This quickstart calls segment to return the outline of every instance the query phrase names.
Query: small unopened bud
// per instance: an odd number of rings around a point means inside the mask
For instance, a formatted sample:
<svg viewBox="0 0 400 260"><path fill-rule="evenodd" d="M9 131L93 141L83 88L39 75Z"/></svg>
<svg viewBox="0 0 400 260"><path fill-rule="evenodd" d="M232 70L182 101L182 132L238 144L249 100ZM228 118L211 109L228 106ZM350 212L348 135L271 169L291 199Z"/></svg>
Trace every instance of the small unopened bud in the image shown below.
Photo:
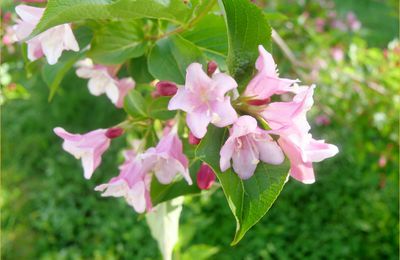
<svg viewBox="0 0 400 260"><path fill-rule="evenodd" d="M218 64L214 61L212 60L208 62L207 67L207 72L208 76L210 76L217 70L218 66Z"/></svg>
<svg viewBox="0 0 400 260"><path fill-rule="evenodd" d="M175 95L178 89L176 84L172 82L168 81L160 81L156 84L157 92L160 96L171 96Z"/></svg>
<svg viewBox="0 0 400 260"><path fill-rule="evenodd" d="M270 98L265 98L267 99L254 99L250 100L247 102L249 105L256 106L260 106L268 104L271 100Z"/></svg>
<svg viewBox="0 0 400 260"><path fill-rule="evenodd" d="M196 145L198 145L200 142L202 140L194 136L192 132L189 132L188 140L189 144Z"/></svg>
<svg viewBox="0 0 400 260"><path fill-rule="evenodd" d="M215 178L215 174L213 171L208 165L203 163L200 168L197 174L197 183L198 187L202 190L209 190L215 181L216 177Z"/></svg>
<svg viewBox="0 0 400 260"><path fill-rule="evenodd" d="M110 139L113 139L118 137L122 135L124 131L122 128L117 127L115 128L110 128L106 131L105 135Z"/></svg>

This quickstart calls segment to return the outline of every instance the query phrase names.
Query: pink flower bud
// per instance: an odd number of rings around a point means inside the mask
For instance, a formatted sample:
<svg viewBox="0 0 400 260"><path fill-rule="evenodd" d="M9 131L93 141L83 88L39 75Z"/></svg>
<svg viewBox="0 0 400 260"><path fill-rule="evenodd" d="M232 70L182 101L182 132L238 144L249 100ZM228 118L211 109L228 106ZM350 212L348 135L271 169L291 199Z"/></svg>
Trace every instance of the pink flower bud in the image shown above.
<svg viewBox="0 0 400 260"><path fill-rule="evenodd" d="M208 76L210 76L217 70L218 66L218 64L214 61L212 60L208 62L207 67L207 72Z"/></svg>
<svg viewBox="0 0 400 260"><path fill-rule="evenodd" d="M109 128L106 132L105 134L107 138L112 139L116 138L122 135L124 131L122 128L117 127L115 128Z"/></svg>
<svg viewBox="0 0 400 260"><path fill-rule="evenodd" d="M202 190L206 190L210 189L212 185L215 181L215 174L211 168L206 164L203 163L200 168L197 174L197 183L198 187Z"/></svg>
<svg viewBox="0 0 400 260"><path fill-rule="evenodd" d="M268 104L271 100L270 98L265 98L267 99L256 99L250 100L247 102L249 105L256 106L260 106Z"/></svg>
<svg viewBox="0 0 400 260"><path fill-rule="evenodd" d="M157 91L160 96L172 96L176 94L177 90L178 89L176 84L172 82L168 81L159 81L156 85Z"/></svg>
<svg viewBox="0 0 400 260"><path fill-rule="evenodd" d="M202 140L194 136L192 132L189 132L189 136L188 138L189 144L196 145L198 145L200 142Z"/></svg>

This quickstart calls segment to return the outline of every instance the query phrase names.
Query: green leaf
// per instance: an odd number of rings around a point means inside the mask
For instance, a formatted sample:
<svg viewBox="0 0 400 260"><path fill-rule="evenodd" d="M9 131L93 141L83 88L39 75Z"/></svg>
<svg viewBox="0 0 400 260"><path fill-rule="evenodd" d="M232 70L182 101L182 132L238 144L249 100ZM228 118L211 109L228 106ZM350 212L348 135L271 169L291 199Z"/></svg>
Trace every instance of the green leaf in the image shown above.
<svg viewBox="0 0 400 260"><path fill-rule="evenodd" d="M137 58L131 59L128 65L128 69L130 76L132 76L137 84L142 84L151 82L154 78L150 73L148 70L147 58L144 56L142 56Z"/></svg>
<svg viewBox="0 0 400 260"><path fill-rule="evenodd" d="M188 183L183 179L180 180L167 185L162 184L158 182L156 178L153 178L150 190L152 203L155 205L175 198L184 195L200 193L201 191L196 184L196 176L202 162L198 160L193 162L189 169L190 175L192 179L193 183L192 185L188 185Z"/></svg>
<svg viewBox="0 0 400 260"><path fill-rule="evenodd" d="M228 42L225 22L222 16L213 14L208 14L199 21L193 29L185 32L181 34L182 37L196 45L201 51L203 51L207 58L211 60L215 60L219 64L221 69L226 70L225 62L228 52Z"/></svg>
<svg viewBox="0 0 400 260"><path fill-rule="evenodd" d="M192 43L179 36L172 36L167 38L157 41L155 46L151 50L148 60L149 71L154 77L160 80L167 80L172 81L178 84L183 84L185 80L186 69L192 62L197 62L205 64L205 59L201 50Z"/></svg>
<svg viewBox="0 0 400 260"><path fill-rule="evenodd" d="M228 44L229 48L227 62L228 68L231 76L232 76L238 81L239 85L245 84L253 74L255 66L254 65L258 55L258 45L263 45L267 50L271 50L271 29L262 11L250 1L246 0L237 0L233 1L229 0L222 0L222 7L224 10L228 34Z"/></svg>
<svg viewBox="0 0 400 260"><path fill-rule="evenodd" d="M131 116L135 118L144 118L148 117L147 112L146 114L147 108L145 100L141 94L141 93L134 89L129 91L128 95L125 97L124 102L124 108L127 113Z"/></svg>
<svg viewBox="0 0 400 260"><path fill-rule="evenodd" d="M270 208L278 196L282 189L288 176L289 166L287 161L280 165L271 165L263 163L259 164L253 176L247 180L242 180L230 169L222 173L219 166L219 153L221 148L227 137L228 130L226 129L210 126L206 135L199 145L196 151L196 156L211 166L216 174L220 182L232 212L237 222L236 233L231 245L237 244L242 239L246 232L262 218Z"/></svg>
<svg viewBox="0 0 400 260"><path fill-rule="evenodd" d="M89 19L103 20L106 19L127 19L152 18L168 20L180 24L185 23L191 16L197 6L187 5L181 0L95 0L49 0L46 9L42 18L37 26L31 36L32 37L48 29L57 25Z"/></svg>
<svg viewBox="0 0 400 260"><path fill-rule="evenodd" d="M132 21L123 21L125 22L117 21L108 23L105 25L100 27L98 31L96 31L88 56L92 58L96 63L105 64L120 64L131 58L142 56L145 51L146 43L144 39L143 24L140 20L134 20Z"/></svg>
<svg viewBox="0 0 400 260"><path fill-rule="evenodd" d="M149 104L148 109L148 114L151 118L155 119L166 120L171 119L176 115L176 111L172 111L168 110L168 105L170 98L168 97L160 97L156 98L151 98L151 100L147 103Z"/></svg>

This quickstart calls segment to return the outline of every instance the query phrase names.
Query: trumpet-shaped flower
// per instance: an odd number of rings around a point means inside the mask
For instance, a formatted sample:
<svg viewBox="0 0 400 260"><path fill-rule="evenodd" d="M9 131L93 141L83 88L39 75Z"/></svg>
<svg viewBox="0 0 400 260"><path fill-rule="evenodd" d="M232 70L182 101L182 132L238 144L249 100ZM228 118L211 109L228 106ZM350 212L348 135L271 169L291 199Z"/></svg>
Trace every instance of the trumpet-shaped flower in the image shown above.
<svg viewBox="0 0 400 260"><path fill-rule="evenodd" d="M133 207L136 212L143 213L145 210L150 211L152 206L150 195L150 189L151 175L148 174L148 170L143 164L141 159L135 156L134 151L125 151L125 163L119 167L121 173L116 177L113 178L107 183L99 185L94 190L102 192L102 197L124 197L128 204Z"/></svg>
<svg viewBox="0 0 400 260"><path fill-rule="evenodd" d="M299 92L295 95L292 101L286 102L278 102L270 103L261 114L271 128L273 133L280 135L278 142L282 149L289 159L291 164L291 168L290 173L292 177L304 183L313 183L315 180L313 169L312 162L318 162L335 155L339 151L336 146L326 143L322 140L317 140L313 139L311 134L309 134L310 126L307 121L306 114L313 104L313 97L314 85L308 88L301 87Z"/></svg>
<svg viewBox="0 0 400 260"><path fill-rule="evenodd" d="M63 139L64 139L63 145L63 149L72 155L77 159L81 159L84 170L84 177L89 180L95 170L101 163L102 158L102 154L109 148L110 144L110 139L106 135L108 129L100 129L89 132L85 134L72 134L66 131L60 127L56 127L54 130L55 134Z"/></svg>
<svg viewBox="0 0 400 260"><path fill-rule="evenodd" d="M119 80L115 78L114 69L115 68L101 65L95 65L90 59L86 59L77 63L78 67L76 73L79 77L89 79L88 85L89 91L92 95L98 96L105 93L115 106L119 108L123 108L123 102L124 98L129 91L131 89L135 87L135 83L132 78L124 78Z"/></svg>
<svg viewBox="0 0 400 260"><path fill-rule="evenodd" d="M315 183L315 179L312 162L319 162L327 158L332 157L338 153L338 148L334 145L325 143L325 140L316 140L312 138L311 134L309 134L300 139L295 135L285 137L283 136L278 139L278 142L282 149L289 159L291 166L290 171L290 175L297 180L307 184Z"/></svg>
<svg viewBox="0 0 400 260"><path fill-rule="evenodd" d="M279 78L277 71L277 66L274 61L272 55L264 49L263 45L259 45L259 56L256 62L256 68L258 72L254 78L250 81L244 93L245 96L254 98L256 100L265 100L269 98L275 94L281 94L287 92L292 91L291 85L297 82L297 80L286 79L284 78Z"/></svg>
<svg viewBox="0 0 400 260"><path fill-rule="evenodd" d="M252 176L260 160L266 163L273 164L281 164L284 160L284 156L282 151L278 145L270 136L266 131L261 129L257 126L257 122L253 117L244 115L238 118L238 119L234 124L230 131L230 136L222 147L220 153L220 167L222 171L226 171L231 166L230 162L232 158L234 171L238 174L241 179L247 179Z"/></svg>
<svg viewBox="0 0 400 260"><path fill-rule="evenodd" d="M170 100L168 108L171 110L175 110L179 109L188 113L186 118L187 124L193 134L198 138L203 138L207 131L208 124L211 123L219 127L224 127L235 122L237 118L237 115L230 102L230 97L224 95L229 91L236 88L237 84L233 78L223 73L214 73L211 78L202 70L201 64L196 63L192 63L187 69L185 86L179 88L175 96Z"/></svg>
<svg viewBox="0 0 400 260"><path fill-rule="evenodd" d="M188 161L187 157L183 153L183 146L181 141L176 133L172 130L171 132L165 135L161 139L156 147L149 148L142 156L144 164L148 168L154 170L155 175L160 183L164 184L168 184L172 182L175 176L179 173L183 176L186 181L191 185L192 181L189 174L188 167Z"/></svg>
<svg viewBox="0 0 400 260"><path fill-rule="evenodd" d="M28 56L29 60L33 61L45 55L48 62L51 65L56 63L64 50L68 50L79 51L79 46L76 40L69 24L63 24L51 28L26 41L28 48ZM16 12L21 19L17 21L17 23L14 28L17 37L20 41L24 40L28 37L39 22L44 12L44 8L39 8L23 5L16 6Z"/></svg>

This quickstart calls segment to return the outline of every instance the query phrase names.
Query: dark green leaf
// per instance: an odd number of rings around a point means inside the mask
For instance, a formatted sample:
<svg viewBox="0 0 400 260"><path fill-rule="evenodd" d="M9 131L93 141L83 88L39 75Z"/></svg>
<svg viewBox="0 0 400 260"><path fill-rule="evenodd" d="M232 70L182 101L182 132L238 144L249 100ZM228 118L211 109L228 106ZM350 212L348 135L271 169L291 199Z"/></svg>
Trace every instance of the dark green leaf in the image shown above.
<svg viewBox="0 0 400 260"><path fill-rule="evenodd" d="M150 189L153 206L165 201L167 201L180 196L184 195L193 194L201 192L201 191L196 184L196 175L202 161L196 160L198 161L193 162L189 169L191 177L194 183L190 185L183 179L180 180L167 185L164 185L158 182L156 178L153 178L151 185L151 189Z"/></svg>
<svg viewBox="0 0 400 260"><path fill-rule="evenodd" d="M124 100L124 108L127 113L134 118L142 118L147 117L147 112L146 114L147 108L146 103L144 98L143 97L139 92L134 89L128 93Z"/></svg>
<svg viewBox="0 0 400 260"><path fill-rule="evenodd" d="M258 45L263 45L267 50L271 50L271 29L262 11L250 1L246 0L237 0L233 1L229 0L222 0L222 6L224 10L228 33L228 45L229 47L227 63L230 74L232 76L238 81L239 85L241 85L247 82L253 74L255 66L254 65L258 55Z"/></svg>
<svg viewBox="0 0 400 260"><path fill-rule="evenodd" d="M142 56L145 51L146 43L144 39L143 24L140 20L134 20L132 21L119 21L111 22L101 27L95 33L91 48L88 54L96 63L107 64L120 64L131 58Z"/></svg>
<svg viewBox="0 0 400 260"><path fill-rule="evenodd" d="M173 36L157 41L155 46L151 49L151 52L148 58L148 64L150 73L156 78L160 80L167 80L172 81L178 84L183 84L185 80L186 68L193 62L205 63L205 59L201 50L192 43L179 36Z"/></svg>
<svg viewBox="0 0 400 260"><path fill-rule="evenodd" d="M142 84L151 82L154 78L150 73L148 70L147 58L144 56L140 56L142 57L135 58L130 61L128 66L128 70L131 77L133 77L138 84Z"/></svg>
<svg viewBox="0 0 400 260"><path fill-rule="evenodd" d="M242 180L230 169L222 173L219 166L219 155L220 149L227 137L227 129L210 126L206 135L201 142L196 152L196 156L211 166L216 174L220 182L223 189L229 205L237 222L236 233L231 245L237 244L242 239L246 232L262 218L270 208L278 196L282 189L288 176L289 166L287 161L278 166L261 163L260 162L253 176L247 180Z"/></svg>

